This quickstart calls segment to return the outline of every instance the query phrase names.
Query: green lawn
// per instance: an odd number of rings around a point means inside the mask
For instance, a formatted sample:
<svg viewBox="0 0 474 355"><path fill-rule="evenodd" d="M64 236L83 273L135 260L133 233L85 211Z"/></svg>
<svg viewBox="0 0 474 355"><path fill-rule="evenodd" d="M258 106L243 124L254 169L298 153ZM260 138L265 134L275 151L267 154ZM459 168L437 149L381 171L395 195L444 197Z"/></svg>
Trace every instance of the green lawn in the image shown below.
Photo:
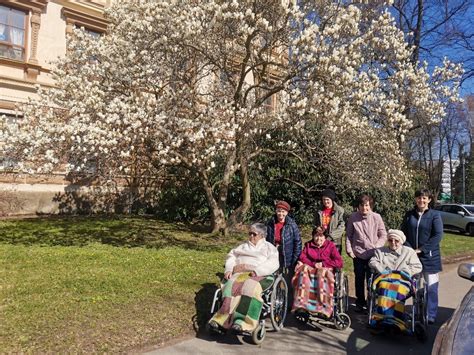
<svg viewBox="0 0 474 355"><path fill-rule="evenodd" d="M0 334L0 348L3 353L46 352L72 353L83 352L126 352L157 344L192 332L195 325L200 324L206 319L212 295L221 272L225 255L229 249L246 238L240 234L225 238L192 230L187 226L143 218L102 219L98 218L69 218L65 219L38 219L0 222L0 303L1 311ZM444 255L455 255L474 250L474 237L447 234L442 245ZM346 270L352 270L351 263L346 263Z"/></svg>

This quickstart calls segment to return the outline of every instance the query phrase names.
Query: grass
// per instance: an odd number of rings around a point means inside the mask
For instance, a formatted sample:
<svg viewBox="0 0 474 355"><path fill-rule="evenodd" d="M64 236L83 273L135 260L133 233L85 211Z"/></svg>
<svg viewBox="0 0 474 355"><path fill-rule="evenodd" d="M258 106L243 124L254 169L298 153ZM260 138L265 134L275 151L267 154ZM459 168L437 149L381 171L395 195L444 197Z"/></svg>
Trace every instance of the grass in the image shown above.
<svg viewBox="0 0 474 355"><path fill-rule="evenodd" d="M234 235L227 238L203 233L179 224L170 224L148 218L67 218L6 221L0 222L0 306L2 317L0 325L0 349L5 353L43 352L76 353L105 352L127 352L158 344L190 333L207 319L212 295L222 271L224 257L230 248L240 243L245 237L241 235ZM451 256L474 250L474 239L466 236L446 234L442 244L443 255ZM346 260L346 271L351 272L352 264Z"/></svg>

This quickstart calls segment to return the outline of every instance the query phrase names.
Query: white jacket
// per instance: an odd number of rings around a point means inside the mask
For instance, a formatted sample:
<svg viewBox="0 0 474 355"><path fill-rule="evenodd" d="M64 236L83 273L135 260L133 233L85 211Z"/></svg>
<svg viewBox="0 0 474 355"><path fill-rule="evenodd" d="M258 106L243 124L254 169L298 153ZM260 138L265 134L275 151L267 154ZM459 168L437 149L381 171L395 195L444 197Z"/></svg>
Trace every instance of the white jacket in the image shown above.
<svg viewBox="0 0 474 355"><path fill-rule="evenodd" d="M225 268L225 272L233 271L233 269L236 265L245 264L253 266L253 270L257 276L264 276L269 275L278 270L279 266L279 255L276 247L264 239L260 239L256 246L248 241L231 250L226 257Z"/></svg>

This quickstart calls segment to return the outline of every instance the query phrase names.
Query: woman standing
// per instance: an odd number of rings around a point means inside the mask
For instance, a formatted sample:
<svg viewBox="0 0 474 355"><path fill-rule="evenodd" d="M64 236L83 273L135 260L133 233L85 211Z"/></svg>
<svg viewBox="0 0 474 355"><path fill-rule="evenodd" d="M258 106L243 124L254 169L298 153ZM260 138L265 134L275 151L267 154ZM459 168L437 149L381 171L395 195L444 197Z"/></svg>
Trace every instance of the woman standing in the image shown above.
<svg viewBox="0 0 474 355"><path fill-rule="evenodd" d="M344 216L344 209L335 202L336 196L335 192L330 189L325 189L321 195L321 206L320 210L316 212L313 223L314 227L322 227L323 230L335 244L339 252L342 253L342 237L345 228L343 216Z"/></svg>
<svg viewBox="0 0 474 355"><path fill-rule="evenodd" d="M415 192L415 207L405 214L402 224L401 229L405 234L407 239L405 244L413 248L417 254L423 266L423 275L428 288L427 297L427 315L429 324L433 324L436 320L438 305L438 299L439 273L442 269L440 246L443 233L443 224L439 212L430 208L430 204L432 200L432 196L429 190L425 189L420 189Z"/></svg>
<svg viewBox="0 0 474 355"><path fill-rule="evenodd" d="M348 221L346 233L346 247L347 253L353 260L355 279L356 301L356 312L362 312L366 307L365 284L370 275L369 261L374 254L376 249L385 245L387 235L384 223L380 215L372 211L374 205L374 201L372 197L366 194L362 194L357 200L358 210L351 215Z"/></svg>
<svg viewBox="0 0 474 355"><path fill-rule="evenodd" d="M275 208L275 214L267 223L267 235L266 240L277 247L280 257L280 267L284 269L284 273L287 274L293 270L300 255L302 248L302 244L300 232L295 222L288 214L291 208L289 204L285 201L277 201Z"/></svg>

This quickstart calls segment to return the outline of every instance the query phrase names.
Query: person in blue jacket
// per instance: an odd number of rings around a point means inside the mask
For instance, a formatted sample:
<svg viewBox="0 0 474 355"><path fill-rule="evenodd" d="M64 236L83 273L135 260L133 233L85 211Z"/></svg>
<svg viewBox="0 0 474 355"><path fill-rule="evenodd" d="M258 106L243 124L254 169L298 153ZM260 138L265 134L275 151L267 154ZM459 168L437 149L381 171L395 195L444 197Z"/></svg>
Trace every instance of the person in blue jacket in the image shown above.
<svg viewBox="0 0 474 355"><path fill-rule="evenodd" d="M405 214L402 224L401 229L405 234L407 238L405 245L412 247L416 252L423 266L423 275L428 288L427 297L427 311L428 323L433 324L436 319L438 307L438 301L439 273L442 269L440 244L443 234L443 225L441 217L438 211L429 207L433 197L428 189L420 189L415 192L415 205L414 209L410 210Z"/></svg>
<svg viewBox="0 0 474 355"><path fill-rule="evenodd" d="M294 269L302 250L302 242L299 228L295 222L288 214L291 208L289 204L285 201L277 201L275 208L275 214L267 223L267 233L266 240L278 248L280 257L280 266L285 274L294 270Z"/></svg>
<svg viewBox="0 0 474 355"><path fill-rule="evenodd" d="M300 232L296 223L292 218L288 216L291 206L285 201L277 201L275 207L275 213L267 223L267 233L266 240L277 247L279 253L280 265L280 269L282 272L289 289L288 296L288 307L291 307L293 300L293 291L291 281L294 275L295 267L302 250L302 241Z"/></svg>

